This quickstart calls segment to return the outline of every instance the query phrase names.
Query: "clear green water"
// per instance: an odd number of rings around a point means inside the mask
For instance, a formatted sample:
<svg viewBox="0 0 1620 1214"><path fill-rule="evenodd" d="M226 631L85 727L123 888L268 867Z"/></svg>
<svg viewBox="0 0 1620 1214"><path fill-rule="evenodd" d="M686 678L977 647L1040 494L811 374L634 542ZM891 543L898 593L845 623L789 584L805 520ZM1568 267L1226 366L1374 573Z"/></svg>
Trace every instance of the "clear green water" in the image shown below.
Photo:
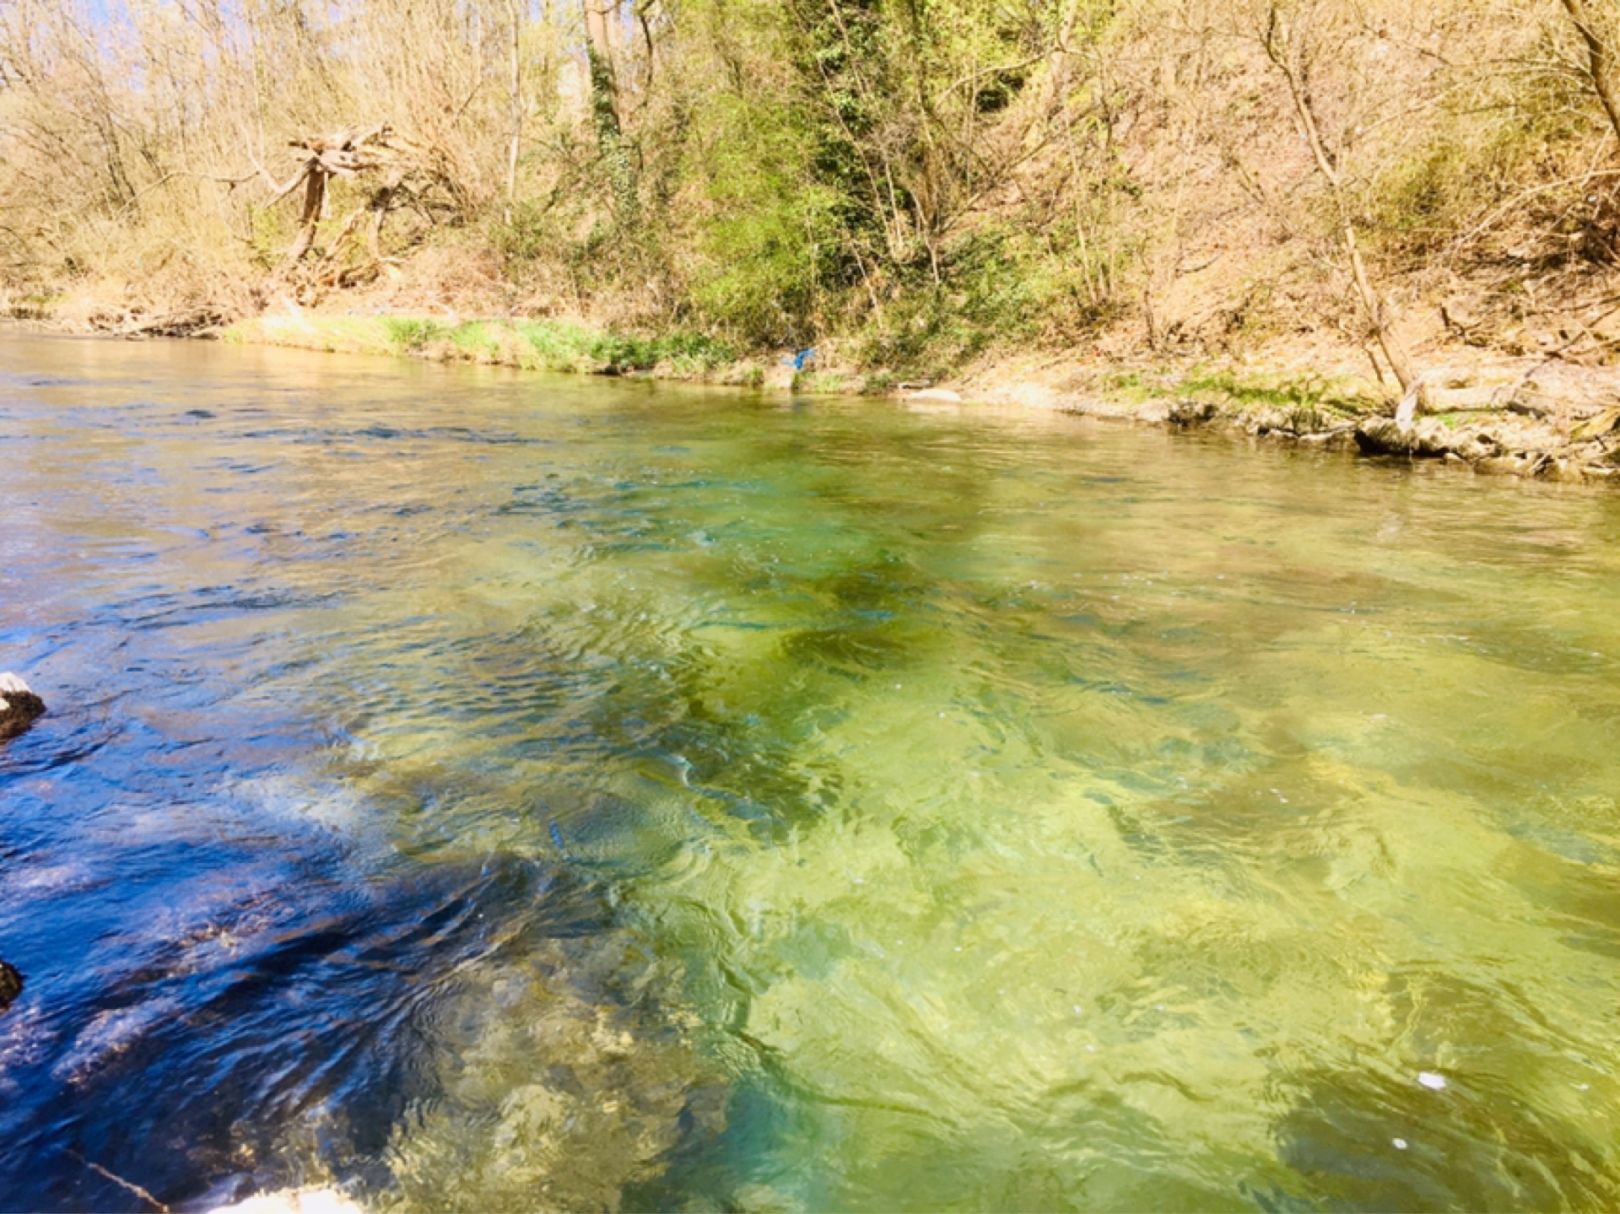
<svg viewBox="0 0 1620 1214"><path fill-rule="evenodd" d="M263 852L320 856L332 888L274 924L245 896L203 917L236 940L310 932L353 885L453 890L364 921L377 969L417 975L407 994L311 958L268 1022L410 1007L352 1076L320 1086L265 1067L171 1193L196 1192L234 1169L266 1184L335 1180L389 1208L956 1209L1613 1209L1620 1190L1620 497L1295 455L1051 417L742 396L194 346L129 347L12 340L0 401L0 455L27 522L0 540L0 664L67 687L117 680L118 664L192 680L173 712L146 713L154 741L109 743L79 765L157 764L250 859L218 862L228 884ZM0 790L41 814L79 798L118 829L178 838L162 783L136 820L96 781L53 801L0 759ZM10 751L23 766L77 729L71 715ZM34 1065L84 1044L65 1027ZM16 901L0 953L24 951ZM127 631L153 601L167 626Z"/></svg>

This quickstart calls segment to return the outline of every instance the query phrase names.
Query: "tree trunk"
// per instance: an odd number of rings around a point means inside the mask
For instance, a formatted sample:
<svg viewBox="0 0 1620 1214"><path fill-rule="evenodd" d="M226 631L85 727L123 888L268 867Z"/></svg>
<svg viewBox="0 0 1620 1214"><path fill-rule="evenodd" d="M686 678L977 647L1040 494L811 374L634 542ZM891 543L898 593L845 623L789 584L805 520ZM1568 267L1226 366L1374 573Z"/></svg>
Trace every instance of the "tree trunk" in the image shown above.
<svg viewBox="0 0 1620 1214"><path fill-rule="evenodd" d="M599 147L607 172L617 220L621 225L631 222L638 209L636 172L623 136L619 106L616 47L620 40L615 0L583 0L587 37L586 49L590 80L593 119Z"/></svg>
<svg viewBox="0 0 1620 1214"><path fill-rule="evenodd" d="M1586 44L1588 55L1588 70L1594 89L1616 135L1620 139L1620 83L1617 79L1613 52L1595 23L1585 0L1563 0L1563 4Z"/></svg>
<svg viewBox="0 0 1620 1214"><path fill-rule="evenodd" d="M1341 238L1360 300L1369 318L1379 345L1403 391L1409 394L1415 392L1420 405L1425 401L1420 374L1413 365L1407 351L1393 332L1388 317L1386 303L1371 283L1361 254L1354 224L1346 212L1342 219Z"/></svg>
<svg viewBox="0 0 1620 1214"><path fill-rule="evenodd" d="M305 177L305 197L299 233L287 256L284 268L290 268L302 260L312 246L318 223L324 211L328 173L317 164L310 164Z"/></svg>
<svg viewBox="0 0 1620 1214"><path fill-rule="evenodd" d="M521 74L521 15L518 0L509 0L507 5L511 28L509 73L510 99L510 134L506 170L506 194L503 214L505 223L510 224L514 213L522 121Z"/></svg>
<svg viewBox="0 0 1620 1214"><path fill-rule="evenodd" d="M1322 138L1313 103L1302 74L1305 69L1295 64L1292 40L1278 9L1273 5L1265 38L1265 50L1285 79L1295 111L1318 170L1329 185L1339 219L1341 243L1359 299L1378 344L1404 393L1421 409L1427 402L1421 377L1390 324L1385 301L1372 283L1359 247L1359 241L1338 165Z"/></svg>
<svg viewBox="0 0 1620 1214"><path fill-rule="evenodd" d="M614 18L614 0L583 0L591 87L598 132L610 127L615 136L621 130L618 108L616 69L611 23Z"/></svg>

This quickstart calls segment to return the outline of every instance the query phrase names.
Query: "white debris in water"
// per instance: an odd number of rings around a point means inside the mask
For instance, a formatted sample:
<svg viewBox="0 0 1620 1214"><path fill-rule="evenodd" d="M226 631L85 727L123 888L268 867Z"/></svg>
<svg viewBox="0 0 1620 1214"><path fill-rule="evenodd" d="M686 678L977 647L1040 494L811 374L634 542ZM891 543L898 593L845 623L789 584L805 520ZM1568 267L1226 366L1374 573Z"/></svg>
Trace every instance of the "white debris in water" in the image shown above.
<svg viewBox="0 0 1620 1214"><path fill-rule="evenodd" d="M1392 1139L1393 1146L1398 1150L1403 1151L1407 1150L1409 1145L1406 1139L1400 1137L1396 1137Z"/></svg>
<svg viewBox="0 0 1620 1214"><path fill-rule="evenodd" d="M1417 1076L1417 1082L1426 1088L1435 1091L1444 1090L1447 1086L1447 1079L1442 1075L1434 1072L1424 1071Z"/></svg>
<svg viewBox="0 0 1620 1214"><path fill-rule="evenodd" d="M363 1214L362 1207L337 1189L288 1190L279 1192L256 1194L241 1202L213 1208L208 1214Z"/></svg>

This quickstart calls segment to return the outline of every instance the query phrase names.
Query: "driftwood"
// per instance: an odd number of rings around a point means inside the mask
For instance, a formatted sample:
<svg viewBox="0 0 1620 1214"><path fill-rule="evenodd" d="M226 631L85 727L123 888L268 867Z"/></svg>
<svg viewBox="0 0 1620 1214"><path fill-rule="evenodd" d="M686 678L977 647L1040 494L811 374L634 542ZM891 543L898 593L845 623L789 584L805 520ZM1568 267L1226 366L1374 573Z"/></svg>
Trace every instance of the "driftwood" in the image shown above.
<svg viewBox="0 0 1620 1214"><path fill-rule="evenodd" d="M232 316L220 307L208 304L150 313L142 304L119 308L100 308L89 315L88 322L96 331L123 338L185 337L210 336L231 322Z"/></svg>
<svg viewBox="0 0 1620 1214"><path fill-rule="evenodd" d="M278 184L264 172L273 189L270 206L304 188L298 233L277 271L277 277L291 278L314 249L319 224L327 215L330 181L335 177L368 178L374 183L362 204L347 215L331 242L322 250L313 273L304 275L313 285L346 285L376 275L387 263L381 244L382 231L389 212L413 203L419 208L436 192L457 203L461 193L440 154L397 134L388 123L362 128L345 128L324 136L292 140L288 145L305 153L303 161L286 181ZM357 233L363 233L368 261L359 266L340 267L337 259Z"/></svg>

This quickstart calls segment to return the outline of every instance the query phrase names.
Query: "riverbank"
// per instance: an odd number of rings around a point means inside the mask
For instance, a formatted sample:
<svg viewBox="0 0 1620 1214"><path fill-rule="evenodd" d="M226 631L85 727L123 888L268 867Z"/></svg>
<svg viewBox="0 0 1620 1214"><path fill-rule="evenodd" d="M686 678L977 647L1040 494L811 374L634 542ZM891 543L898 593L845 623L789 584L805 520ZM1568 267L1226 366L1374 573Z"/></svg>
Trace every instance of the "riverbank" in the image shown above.
<svg viewBox="0 0 1620 1214"><path fill-rule="evenodd" d="M286 309L237 322L217 334L230 342L574 373L645 377L814 395L896 395L916 401L971 402L1032 407L1183 430L1213 428L1276 442L1376 456L1438 461L1482 473L1575 481L1613 481L1620 477L1620 409L1609 372L1548 358L1463 349L1442 352L1427 372L1429 409L1420 417L1397 421L1385 388L1356 375L1341 351L1297 344L1239 358L1180 360L1142 358L1127 351L989 353L946 381L913 383L887 372L865 372L841 363L836 348L819 350L796 369L789 354L745 357L702 335L675 333L652 338L613 332L571 320L348 314Z"/></svg>
<svg viewBox="0 0 1620 1214"><path fill-rule="evenodd" d="M1366 456L1437 462L1478 473L1577 482L1620 482L1620 399L1611 370L1548 356L1436 343L1427 352L1423 415L1398 421L1391 390L1358 370L1352 351L1302 337L1230 356L1158 357L1119 341L1080 350L989 351L944 378L912 380L887 370L862 370L833 343L818 347L795 366L793 351L741 353L701 333L673 332L653 336L623 332L575 319L336 311L287 305L192 335L230 343L508 367L519 370L656 379L806 395L886 396L939 405L980 404L1041 409L1177 430L1217 430L1258 440ZM63 316L28 321L72 333L106 332L101 326Z"/></svg>

